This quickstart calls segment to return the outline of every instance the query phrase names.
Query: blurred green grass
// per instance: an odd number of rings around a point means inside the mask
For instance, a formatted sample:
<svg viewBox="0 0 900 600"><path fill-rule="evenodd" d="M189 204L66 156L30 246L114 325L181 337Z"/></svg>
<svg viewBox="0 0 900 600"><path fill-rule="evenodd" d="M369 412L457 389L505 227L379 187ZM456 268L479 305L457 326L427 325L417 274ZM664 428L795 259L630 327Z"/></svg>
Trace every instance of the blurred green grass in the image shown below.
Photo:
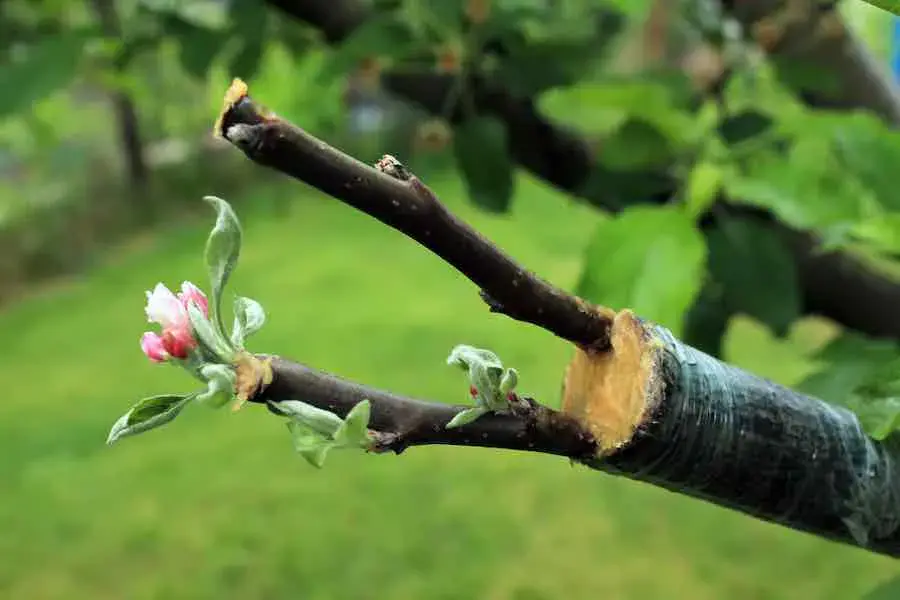
<svg viewBox="0 0 900 600"><path fill-rule="evenodd" d="M592 472L551 457L459 448L415 448L400 457L335 453L321 472L293 455L284 425L256 406L235 414L192 408L169 427L105 448L107 428L134 400L149 394L190 389L193 382L178 370L147 364L137 346L143 323L143 291L158 282L205 281L201 258L208 220L175 220L171 227L111 251L108 262L87 275L46 290L0 314L2 401L0 405L0 597L14 599L390 598L547 600L565 598L643 599L806 598L843 600L858 597L894 571L891 560L823 541L645 485ZM305 187L273 179L278 182L241 200L238 209L245 226L245 247L230 291L259 299L269 312L269 325L252 340L251 350L276 353L377 386L444 401L465 401L465 382L443 360L456 342L490 347L522 374L522 390L556 404L568 349L547 333L486 312L470 282L399 234ZM522 177L512 218L489 217L461 202L462 188L451 179L433 185L461 214L531 268L561 286L572 287L578 276L581 251L599 216ZM805 372L801 351L822 338L822 326L804 322L790 340L778 343L751 322L740 321L728 340L729 356L761 373L788 382ZM274 199L294 198L286 209Z"/></svg>

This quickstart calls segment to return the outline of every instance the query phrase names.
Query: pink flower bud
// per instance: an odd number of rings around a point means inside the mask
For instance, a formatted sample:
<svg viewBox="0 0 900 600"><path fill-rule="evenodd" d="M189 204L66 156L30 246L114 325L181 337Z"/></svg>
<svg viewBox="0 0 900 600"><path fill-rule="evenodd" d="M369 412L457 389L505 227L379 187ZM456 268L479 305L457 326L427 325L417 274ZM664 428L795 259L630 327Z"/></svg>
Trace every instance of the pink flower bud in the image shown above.
<svg viewBox="0 0 900 600"><path fill-rule="evenodd" d="M159 324L162 328L162 334L145 333L141 340L141 346L145 354L155 362L165 362L172 358L186 359L192 350L199 345L194 336L188 313L189 303L194 303L200 309L204 316L208 316L208 300L201 290L191 283L186 281L181 286L181 291L177 296L162 283L157 284L152 292L147 292L147 302L145 310L149 321Z"/></svg>
<svg viewBox="0 0 900 600"><path fill-rule="evenodd" d="M161 336L161 342L164 349L171 356L178 359L184 359L188 357L190 351L198 345L192 334L190 328L184 329L165 329Z"/></svg>
<svg viewBox="0 0 900 600"><path fill-rule="evenodd" d="M145 332L141 338L140 343L141 349L150 360L154 362L165 362L170 358L170 354L165 349L162 338L158 334L151 332Z"/></svg>
<svg viewBox="0 0 900 600"><path fill-rule="evenodd" d="M208 300L204 293L196 286L190 282L184 281L181 287L181 293L177 296L186 311L191 301L198 306L204 316L208 316Z"/></svg>
<svg viewBox="0 0 900 600"><path fill-rule="evenodd" d="M158 283L152 292L146 292L147 300L145 311L150 322L158 323L164 329L190 327L186 309L180 300L162 283Z"/></svg>

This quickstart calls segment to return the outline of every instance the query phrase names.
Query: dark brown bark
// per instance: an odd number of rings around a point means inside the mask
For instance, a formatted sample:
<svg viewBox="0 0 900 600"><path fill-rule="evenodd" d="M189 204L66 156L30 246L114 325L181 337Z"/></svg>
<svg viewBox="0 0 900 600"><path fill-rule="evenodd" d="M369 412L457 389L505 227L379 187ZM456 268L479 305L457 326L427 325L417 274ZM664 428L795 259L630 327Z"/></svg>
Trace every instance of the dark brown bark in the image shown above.
<svg viewBox="0 0 900 600"><path fill-rule="evenodd" d="M470 424L450 429L445 427L455 415L470 407L445 404L414 399L363 385L283 359L274 359L273 364L273 382L250 401L264 403L303 398L304 402L344 417L357 403L367 399L372 404L369 428L379 433L377 450L399 453L411 446L430 445L456 445L499 448L559 455L575 459L588 459L596 453L597 445L593 437L572 418L525 398L517 414L487 414Z"/></svg>
<svg viewBox="0 0 900 600"><path fill-rule="evenodd" d="M610 314L596 311L590 306L529 272L473 229L450 213L418 179L386 160L381 163L383 174L336 150L283 119L263 115L249 97L244 96L222 115L220 134L245 152L249 159L312 185L407 235L467 276L478 286L494 311L537 325L582 346L606 350L609 344Z"/></svg>

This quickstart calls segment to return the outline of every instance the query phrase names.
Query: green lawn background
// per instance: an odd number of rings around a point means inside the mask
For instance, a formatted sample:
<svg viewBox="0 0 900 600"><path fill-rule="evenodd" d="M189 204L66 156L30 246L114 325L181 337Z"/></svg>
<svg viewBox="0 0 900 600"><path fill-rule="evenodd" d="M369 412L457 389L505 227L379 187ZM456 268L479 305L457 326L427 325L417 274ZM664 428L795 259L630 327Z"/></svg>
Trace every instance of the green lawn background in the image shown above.
<svg viewBox="0 0 900 600"><path fill-rule="evenodd" d="M160 280L173 287L187 278L206 286L201 252L213 214L204 219L182 219L111 251L105 263L84 276L49 287L0 313L0 560L0 598L21 599L417 599L754 599L799 598L845 600L857 597L896 571L891 560L820 540L641 484L589 471L553 457L457 448L415 448L399 457L336 452L320 472L292 453L285 425L256 406L235 414L194 407L168 427L108 448L103 444L110 424L140 396L191 389L193 381L177 369L149 364L139 351L144 291ZM259 299L269 314L268 326L250 341L251 350L276 353L380 387L449 402L465 401L467 386L459 372L444 365L447 352L457 342L489 347L521 372L521 390L555 405L569 350L546 332L488 313L471 283L403 236L323 196L273 175L271 185L243 198L229 198L226 190L208 190L236 202L245 226L244 252L230 291ZM435 182L436 190L467 219L540 275L571 289L579 274L581 254L599 215L521 177L512 216L488 217L460 200L464 193L455 179ZM803 323L788 342L775 342L755 324L739 320L728 335L730 359L788 384L809 368L798 355L824 337L821 323Z"/></svg>

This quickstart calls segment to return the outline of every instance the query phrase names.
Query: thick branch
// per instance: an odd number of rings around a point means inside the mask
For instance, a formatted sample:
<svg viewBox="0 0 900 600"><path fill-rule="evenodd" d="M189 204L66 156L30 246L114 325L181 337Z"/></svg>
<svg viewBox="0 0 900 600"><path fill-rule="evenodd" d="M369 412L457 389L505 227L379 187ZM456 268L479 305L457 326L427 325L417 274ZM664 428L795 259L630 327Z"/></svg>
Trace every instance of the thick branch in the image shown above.
<svg viewBox="0 0 900 600"><path fill-rule="evenodd" d="M522 271L509 257L452 215L437 200L426 187L393 159L382 160L379 173L278 118L261 114L240 86L231 90L218 128L252 160L298 178L403 232L437 254L513 311L514 316L541 326L580 345L566 375L562 413L529 402L518 414L486 416L459 430L446 430L445 425L462 408L428 404L364 387L281 360L274 361L274 379L251 400L259 402L299 399L344 416L358 401L369 398L374 413L369 427L377 432L380 448L399 450L416 444L459 444L530 450L565 456L596 469L623 475L819 536L900 557L900 459L894 442L879 443L868 438L853 412L826 404L725 364L681 343L666 330L636 318L628 310L617 313L592 307ZM605 344L592 344L597 334L579 335L577 328L603 329ZM504 277L521 282L513 287Z"/></svg>
<svg viewBox="0 0 900 600"><path fill-rule="evenodd" d="M248 96L242 95L221 115L220 134L243 150L250 159L312 185L407 235L449 263L480 287L489 300L493 309L516 319L537 325L563 338L584 346L602 349L608 348L609 314L600 312L531 273L446 209L418 179L412 178L407 181L381 173L331 147L292 124L277 117L264 115Z"/></svg>

